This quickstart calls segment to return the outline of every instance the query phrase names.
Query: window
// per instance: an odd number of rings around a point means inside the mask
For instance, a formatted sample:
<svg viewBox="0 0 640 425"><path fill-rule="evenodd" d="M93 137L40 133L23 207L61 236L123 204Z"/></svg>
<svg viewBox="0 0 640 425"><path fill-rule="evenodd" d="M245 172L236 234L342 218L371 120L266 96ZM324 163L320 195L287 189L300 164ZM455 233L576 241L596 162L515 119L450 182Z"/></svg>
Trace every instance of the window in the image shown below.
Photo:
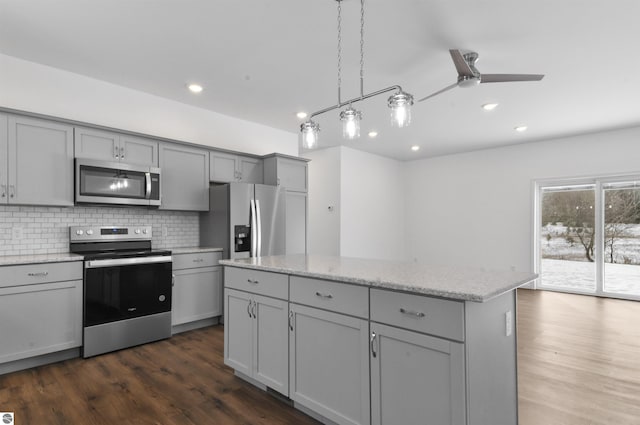
<svg viewBox="0 0 640 425"><path fill-rule="evenodd" d="M563 182L537 182L536 235L536 269L539 275L537 288L588 294L636 299L640 299L640 178L608 178Z"/></svg>

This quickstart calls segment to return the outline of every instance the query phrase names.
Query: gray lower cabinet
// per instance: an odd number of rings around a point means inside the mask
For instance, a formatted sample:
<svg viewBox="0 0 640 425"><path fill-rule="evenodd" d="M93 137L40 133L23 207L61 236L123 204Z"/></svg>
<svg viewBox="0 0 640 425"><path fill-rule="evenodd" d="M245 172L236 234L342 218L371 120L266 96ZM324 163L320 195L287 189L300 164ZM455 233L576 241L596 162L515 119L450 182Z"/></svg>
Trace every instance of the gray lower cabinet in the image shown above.
<svg viewBox="0 0 640 425"><path fill-rule="evenodd" d="M75 133L75 156L79 158L85 158L144 165L154 167L158 167L158 142L154 140L113 132L89 128L80 127L76 127L74 131Z"/></svg>
<svg viewBox="0 0 640 425"><path fill-rule="evenodd" d="M225 296L224 363L235 370L284 395L289 396L288 362L288 301L246 292L225 288Z"/></svg>
<svg viewBox="0 0 640 425"><path fill-rule="evenodd" d="M428 417L428 423L442 425L465 425L465 365L463 344L376 323L371 323L371 425L422 425Z"/></svg>
<svg viewBox="0 0 640 425"><path fill-rule="evenodd" d="M2 340L0 347L0 363L6 363L79 347L82 345L82 261L73 262L40 264L0 267L0 333Z"/></svg>
<svg viewBox="0 0 640 425"><path fill-rule="evenodd" d="M73 206L73 127L50 121L14 115L0 115L0 171L0 203L9 204L65 206Z"/></svg>
<svg viewBox="0 0 640 425"><path fill-rule="evenodd" d="M162 173L161 188L161 204L160 209L171 210L204 211L209 210L209 152L203 149L193 148L171 143L160 143L159 165Z"/></svg>
<svg viewBox="0 0 640 425"><path fill-rule="evenodd" d="M222 272L221 267L217 265L222 255L218 252L205 252L199 253L173 254L173 272L174 278L172 296L172 326L180 325L217 317L222 315Z"/></svg>
<svg viewBox="0 0 640 425"><path fill-rule="evenodd" d="M290 397L294 402L307 408L338 424L359 425L369 424L369 369L368 346L368 321L362 319L295 304L290 304L290 310L292 315L290 327L289 357Z"/></svg>

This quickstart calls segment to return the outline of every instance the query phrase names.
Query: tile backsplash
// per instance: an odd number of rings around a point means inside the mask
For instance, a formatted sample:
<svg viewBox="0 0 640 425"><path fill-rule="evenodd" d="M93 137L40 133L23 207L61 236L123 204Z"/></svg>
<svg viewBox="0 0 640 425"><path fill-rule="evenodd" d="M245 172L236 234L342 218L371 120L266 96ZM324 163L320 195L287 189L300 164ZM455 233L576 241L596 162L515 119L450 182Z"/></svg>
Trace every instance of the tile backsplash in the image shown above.
<svg viewBox="0 0 640 425"><path fill-rule="evenodd" d="M140 208L87 207L79 206L66 208L50 207L7 206L0 206L0 255L25 255L69 252L69 226L76 225L149 225L153 226L152 244L153 248L170 248L199 246L199 214L195 212L163 211ZM162 236L164 228L167 236Z"/></svg>

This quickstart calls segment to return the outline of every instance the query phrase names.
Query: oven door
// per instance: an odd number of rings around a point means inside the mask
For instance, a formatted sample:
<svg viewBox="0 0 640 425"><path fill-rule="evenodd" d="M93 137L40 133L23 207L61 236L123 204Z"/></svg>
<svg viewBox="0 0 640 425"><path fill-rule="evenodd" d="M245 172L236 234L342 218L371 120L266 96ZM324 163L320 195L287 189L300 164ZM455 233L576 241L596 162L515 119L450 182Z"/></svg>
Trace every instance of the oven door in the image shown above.
<svg viewBox="0 0 640 425"><path fill-rule="evenodd" d="M142 257L85 261L84 295L84 327L88 327L101 324L159 313L171 311L172 277L172 256L154 256L152 257Z"/></svg>

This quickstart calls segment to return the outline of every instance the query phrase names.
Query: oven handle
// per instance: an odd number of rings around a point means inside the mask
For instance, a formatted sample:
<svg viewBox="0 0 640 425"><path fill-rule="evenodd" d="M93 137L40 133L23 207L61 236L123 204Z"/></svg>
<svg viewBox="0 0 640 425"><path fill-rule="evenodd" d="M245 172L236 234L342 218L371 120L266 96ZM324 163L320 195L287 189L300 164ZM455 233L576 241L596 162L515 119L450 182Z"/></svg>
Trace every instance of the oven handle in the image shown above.
<svg viewBox="0 0 640 425"><path fill-rule="evenodd" d="M146 264L165 263L172 262L172 256L153 256L149 257L139 257L129 258L113 259L95 260L85 261L85 268L96 268L109 267L122 266Z"/></svg>

